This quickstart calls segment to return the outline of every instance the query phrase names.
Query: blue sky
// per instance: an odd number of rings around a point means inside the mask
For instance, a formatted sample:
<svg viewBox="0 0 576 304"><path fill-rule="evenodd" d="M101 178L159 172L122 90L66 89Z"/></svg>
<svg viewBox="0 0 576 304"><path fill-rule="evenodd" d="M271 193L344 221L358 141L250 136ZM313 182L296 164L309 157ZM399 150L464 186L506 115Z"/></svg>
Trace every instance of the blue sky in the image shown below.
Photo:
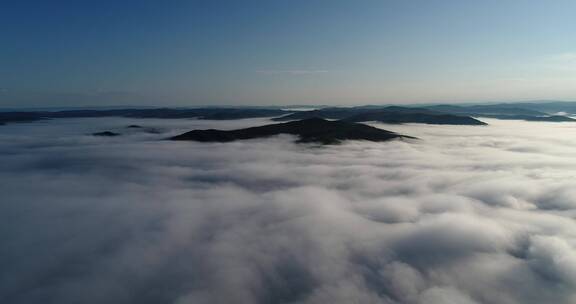
<svg viewBox="0 0 576 304"><path fill-rule="evenodd" d="M547 1L525 0L431 0L397 1L381 0L343 1L333 0L192 1L178 0L156 1L147 0L101 1L22 1L5 0L0 3L0 106L57 106L130 104L134 105L267 104L342 104L485 101L543 99L576 99L576 2L564 0Z"/></svg>

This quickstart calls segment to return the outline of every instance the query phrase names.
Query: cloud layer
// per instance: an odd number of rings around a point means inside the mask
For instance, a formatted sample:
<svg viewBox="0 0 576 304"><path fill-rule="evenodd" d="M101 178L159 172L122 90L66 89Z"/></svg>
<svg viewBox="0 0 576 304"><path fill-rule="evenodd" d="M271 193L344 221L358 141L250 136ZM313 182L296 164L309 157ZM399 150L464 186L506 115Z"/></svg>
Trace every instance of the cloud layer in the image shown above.
<svg viewBox="0 0 576 304"><path fill-rule="evenodd" d="M350 143L338 146L320 147L293 144L289 137L219 144L162 141L158 140L189 128L222 126L228 128L264 123L261 119L224 122L184 120L72 119L0 127L0 194L0 302L13 303L401 303L417 304L478 303L575 303L576 278L576 181L576 127L566 124L491 121L488 127L420 126L382 126L387 129L421 138L420 142ZM110 129L127 133L119 138L95 138L84 134ZM153 134L121 128L134 123L152 127L164 133Z"/></svg>

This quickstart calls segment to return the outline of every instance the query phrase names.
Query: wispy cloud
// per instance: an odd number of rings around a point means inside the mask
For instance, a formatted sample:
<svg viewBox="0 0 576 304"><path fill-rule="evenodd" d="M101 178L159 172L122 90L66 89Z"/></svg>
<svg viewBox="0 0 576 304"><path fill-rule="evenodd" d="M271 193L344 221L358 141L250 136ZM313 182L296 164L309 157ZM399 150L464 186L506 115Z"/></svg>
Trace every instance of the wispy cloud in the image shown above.
<svg viewBox="0 0 576 304"><path fill-rule="evenodd" d="M261 70L257 70L256 72L260 74L286 75L305 75L322 74L331 72L329 70L319 69L283 69L285 70L277 69L265 69Z"/></svg>
<svg viewBox="0 0 576 304"><path fill-rule="evenodd" d="M565 52L567 53L562 53L553 55L549 57L552 60L576 63L576 52Z"/></svg>
<svg viewBox="0 0 576 304"><path fill-rule="evenodd" d="M572 71L576 70L576 52L564 52L566 53L561 53L549 55L542 60L543 64L542 64L544 68L552 70L563 71Z"/></svg>

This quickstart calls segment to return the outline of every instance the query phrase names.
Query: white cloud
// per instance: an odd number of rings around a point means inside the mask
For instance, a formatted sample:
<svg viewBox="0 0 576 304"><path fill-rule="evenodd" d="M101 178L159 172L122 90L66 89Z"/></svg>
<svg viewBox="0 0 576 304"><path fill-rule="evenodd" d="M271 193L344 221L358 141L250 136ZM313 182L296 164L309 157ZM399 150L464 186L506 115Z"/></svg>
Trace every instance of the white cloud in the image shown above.
<svg viewBox="0 0 576 304"><path fill-rule="evenodd" d="M165 141L160 139L190 128L224 127L229 128L265 123L264 119L221 122L188 120L75 119L0 126L0 192L2 196L0 210L0 302L15 303L131 303L409 303L574 303L576 227L574 206L576 129L572 124L490 121L490 127L394 125L385 128L421 138L417 143L396 142L380 143L352 142L340 146L318 147L293 144L287 137L219 144ZM163 134L145 134L123 128L131 123L161 129ZM84 134L104 130L122 131L127 135L115 138L94 138Z"/></svg>

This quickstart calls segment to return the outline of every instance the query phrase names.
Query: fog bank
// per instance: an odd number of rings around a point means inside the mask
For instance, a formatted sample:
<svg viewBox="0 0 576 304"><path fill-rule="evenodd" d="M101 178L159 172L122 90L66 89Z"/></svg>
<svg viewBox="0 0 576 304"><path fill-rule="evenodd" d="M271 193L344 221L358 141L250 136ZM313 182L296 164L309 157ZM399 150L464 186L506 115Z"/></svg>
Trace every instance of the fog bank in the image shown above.
<svg viewBox="0 0 576 304"><path fill-rule="evenodd" d="M0 126L0 303L402 303L417 304L476 303L576 303L576 178L576 125L568 123L546 123L487 120L490 126L375 125L421 139L414 142L395 141L382 143L355 142L323 147L294 144L290 136L217 144L166 141L161 139L194 128L235 128L268 123L264 120L215 121L100 118L96 119L69 119ZM86 134L104 130L120 131L125 135L113 138L98 138ZM123 128L136 123L155 132Z"/></svg>

